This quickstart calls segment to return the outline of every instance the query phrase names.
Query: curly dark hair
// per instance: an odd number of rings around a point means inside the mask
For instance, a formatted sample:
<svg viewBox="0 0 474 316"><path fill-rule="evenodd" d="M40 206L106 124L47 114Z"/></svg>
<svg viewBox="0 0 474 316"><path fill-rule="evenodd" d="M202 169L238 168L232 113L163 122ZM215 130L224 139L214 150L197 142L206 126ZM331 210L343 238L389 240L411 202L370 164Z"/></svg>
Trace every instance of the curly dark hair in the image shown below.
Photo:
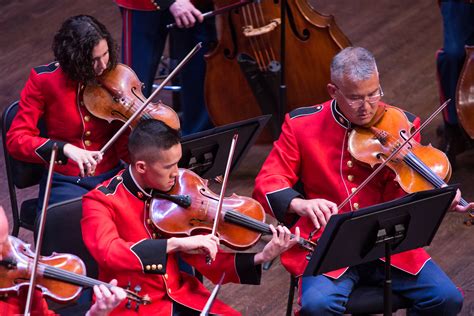
<svg viewBox="0 0 474 316"><path fill-rule="evenodd" d="M107 41L109 52L109 60L108 69L114 68L117 63L117 46L111 35L104 25L92 16L84 15L77 15L69 18L64 22L54 38L52 48L56 59L60 64L62 69L71 79L85 83L89 83L95 79L95 74L93 66L92 52L95 46L103 39Z"/></svg>

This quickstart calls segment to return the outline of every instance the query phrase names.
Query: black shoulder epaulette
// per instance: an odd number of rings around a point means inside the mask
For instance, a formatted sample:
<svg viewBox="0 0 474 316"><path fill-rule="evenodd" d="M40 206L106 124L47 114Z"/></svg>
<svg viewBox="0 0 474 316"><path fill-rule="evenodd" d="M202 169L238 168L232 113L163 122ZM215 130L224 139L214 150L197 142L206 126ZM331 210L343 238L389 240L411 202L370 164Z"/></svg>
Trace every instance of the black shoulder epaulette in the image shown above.
<svg viewBox="0 0 474 316"><path fill-rule="evenodd" d="M322 104L317 106L304 107L298 108L290 112L289 115L290 119L293 119L298 117L305 116L320 112L323 108Z"/></svg>
<svg viewBox="0 0 474 316"><path fill-rule="evenodd" d="M410 122L412 123L416 120L417 116L410 112L404 110L403 109L404 113Z"/></svg>
<svg viewBox="0 0 474 316"><path fill-rule="evenodd" d="M99 187L97 189L106 195L113 194L116 190L118 186L123 180L122 176L118 175L111 180L107 186L102 185Z"/></svg>
<svg viewBox="0 0 474 316"><path fill-rule="evenodd" d="M50 64L46 65L38 66L34 68L35 72L38 74L48 73L53 72L59 67L59 63L57 62L51 62Z"/></svg>

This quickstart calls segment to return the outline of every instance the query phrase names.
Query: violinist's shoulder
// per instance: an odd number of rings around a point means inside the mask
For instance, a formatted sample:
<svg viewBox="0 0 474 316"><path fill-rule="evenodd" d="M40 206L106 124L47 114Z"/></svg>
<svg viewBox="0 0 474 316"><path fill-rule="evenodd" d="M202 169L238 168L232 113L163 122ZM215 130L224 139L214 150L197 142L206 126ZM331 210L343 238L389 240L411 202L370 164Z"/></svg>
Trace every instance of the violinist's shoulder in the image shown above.
<svg viewBox="0 0 474 316"><path fill-rule="evenodd" d="M111 195L115 194L119 185L123 182L123 178L121 174L118 174L112 178L107 182L105 182L99 186L96 189L106 195Z"/></svg>
<svg viewBox="0 0 474 316"><path fill-rule="evenodd" d="M318 105L315 105L306 107L302 107L292 110L289 114L290 119L294 119L300 117L312 115L318 113L322 111L323 107L322 103Z"/></svg>
<svg viewBox="0 0 474 316"><path fill-rule="evenodd" d="M402 108L395 106L385 104L387 105L385 106L391 107L397 109L402 112L403 112L406 117L407 118L409 122L413 123L418 120L419 120L418 116Z"/></svg>
<svg viewBox="0 0 474 316"><path fill-rule="evenodd" d="M55 72L59 67L59 62L54 61L46 65L44 65L38 66L33 68L36 74L45 74Z"/></svg>
<svg viewBox="0 0 474 316"><path fill-rule="evenodd" d="M419 118L416 115L408 111L404 110L403 111L408 120L412 123L413 123Z"/></svg>

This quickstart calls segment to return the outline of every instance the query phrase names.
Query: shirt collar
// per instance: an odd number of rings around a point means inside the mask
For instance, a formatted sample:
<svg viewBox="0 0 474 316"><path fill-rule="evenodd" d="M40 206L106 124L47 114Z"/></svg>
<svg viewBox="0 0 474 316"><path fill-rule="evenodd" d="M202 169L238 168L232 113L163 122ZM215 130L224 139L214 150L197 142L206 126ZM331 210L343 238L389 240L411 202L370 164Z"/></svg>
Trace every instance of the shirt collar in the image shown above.
<svg viewBox="0 0 474 316"><path fill-rule="evenodd" d="M146 190L141 187L136 180L133 175L131 169L131 165L129 165L129 166L124 172L122 176L123 178L123 183L129 192L139 199L143 201L145 201L151 198L152 197L151 192L151 190Z"/></svg>
<svg viewBox="0 0 474 316"><path fill-rule="evenodd" d="M336 100L334 98L331 103L331 108L332 114L336 122L344 128L348 129L352 127L352 123L344 116L338 105Z"/></svg>

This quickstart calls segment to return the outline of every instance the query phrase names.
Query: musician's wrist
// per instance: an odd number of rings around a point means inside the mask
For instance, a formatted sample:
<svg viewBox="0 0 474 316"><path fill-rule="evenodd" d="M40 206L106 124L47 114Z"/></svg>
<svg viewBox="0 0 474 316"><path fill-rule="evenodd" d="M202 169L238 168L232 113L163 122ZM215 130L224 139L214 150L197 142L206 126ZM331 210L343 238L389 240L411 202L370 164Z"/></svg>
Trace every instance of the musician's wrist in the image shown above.
<svg viewBox="0 0 474 316"><path fill-rule="evenodd" d="M304 199L298 197L294 197L290 202L288 208L288 213L298 214L297 210L302 201L304 201Z"/></svg>
<svg viewBox="0 0 474 316"><path fill-rule="evenodd" d="M167 240L167 253L172 253L180 251L182 247L181 248L180 238L172 237Z"/></svg>
<svg viewBox="0 0 474 316"><path fill-rule="evenodd" d="M266 260L264 255L263 252L259 252L255 254L254 259L254 265L259 265L264 263L265 262L269 260Z"/></svg>

